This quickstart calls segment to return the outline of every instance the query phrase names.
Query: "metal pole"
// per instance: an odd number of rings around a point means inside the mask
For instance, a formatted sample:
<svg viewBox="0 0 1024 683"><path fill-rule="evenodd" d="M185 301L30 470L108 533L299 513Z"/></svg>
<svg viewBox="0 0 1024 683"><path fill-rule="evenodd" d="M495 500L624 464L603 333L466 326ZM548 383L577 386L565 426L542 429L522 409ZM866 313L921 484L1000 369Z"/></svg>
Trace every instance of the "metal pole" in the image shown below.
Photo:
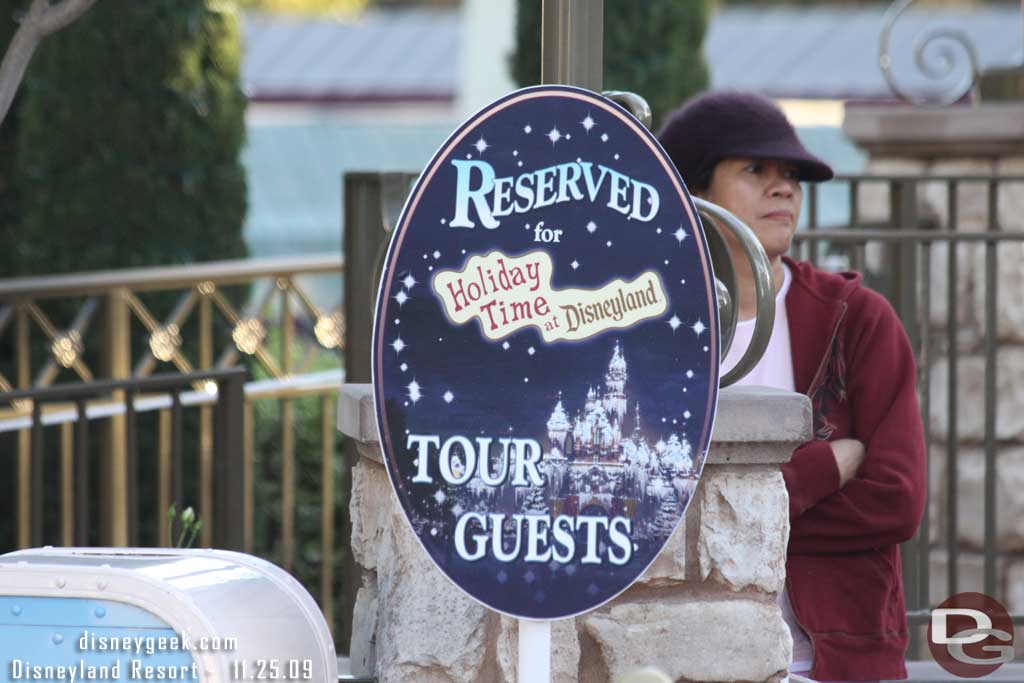
<svg viewBox="0 0 1024 683"><path fill-rule="evenodd" d="M547 621L532 621L520 619L518 623L519 631L518 680L523 683L539 683L551 681L551 623Z"/></svg>
<svg viewBox="0 0 1024 683"><path fill-rule="evenodd" d="M108 421L105 437L106 476L104 493L107 501L105 523L102 533L103 542L113 546L127 546L129 541L128 476L128 457L126 449L126 416L118 413ZM131 377L131 313L127 301L129 290L125 288L112 289L107 297L106 326L106 368L111 379L119 380ZM124 392L118 391L113 394L114 400L123 400Z"/></svg>
<svg viewBox="0 0 1024 683"><path fill-rule="evenodd" d="M572 85L600 93L603 88L603 0L543 0L542 19L542 83ZM520 619L518 623L518 681L525 683L549 683L551 679L551 624L547 621L531 621Z"/></svg>
<svg viewBox="0 0 1024 683"><path fill-rule="evenodd" d="M214 479L217 512L214 518L214 541L218 548L240 551L244 549L245 532L244 507L245 492L251 486L244 469L243 453L245 396L244 391L246 375L244 371L222 379L218 384L218 397L216 407L216 424L214 430L216 445L214 464Z"/></svg>
<svg viewBox="0 0 1024 683"><path fill-rule="evenodd" d="M601 93L603 86L603 0L544 0L542 14L542 65L541 82L545 84L561 84L577 86Z"/></svg>

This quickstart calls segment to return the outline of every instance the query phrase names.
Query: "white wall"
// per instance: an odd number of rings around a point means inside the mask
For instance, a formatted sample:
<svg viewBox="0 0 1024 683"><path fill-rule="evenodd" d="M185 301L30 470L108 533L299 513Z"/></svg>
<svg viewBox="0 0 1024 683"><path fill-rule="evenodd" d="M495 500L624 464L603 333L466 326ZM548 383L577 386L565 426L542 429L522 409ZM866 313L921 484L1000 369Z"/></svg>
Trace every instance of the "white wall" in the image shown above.
<svg viewBox="0 0 1024 683"><path fill-rule="evenodd" d="M456 106L457 115L461 119L467 118L485 105L515 89L515 84L510 76L509 63L514 48L516 9L516 0L464 0L461 9L461 53L459 57L459 87Z"/></svg>

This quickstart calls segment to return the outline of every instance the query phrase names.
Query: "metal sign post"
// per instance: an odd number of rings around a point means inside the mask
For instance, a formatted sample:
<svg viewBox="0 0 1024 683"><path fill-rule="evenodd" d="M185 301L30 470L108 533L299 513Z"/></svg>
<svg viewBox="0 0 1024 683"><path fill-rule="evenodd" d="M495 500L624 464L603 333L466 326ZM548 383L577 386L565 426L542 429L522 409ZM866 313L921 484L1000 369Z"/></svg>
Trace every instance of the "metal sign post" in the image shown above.
<svg viewBox="0 0 1024 683"><path fill-rule="evenodd" d="M619 596L649 567L670 537L696 491L710 439L718 391L719 321L710 255L694 207L676 170L648 129L622 107L588 90L560 84L517 90L487 106L453 132L421 174L392 235L378 293L372 345L376 416L388 475L413 533L438 568L460 589L489 608L520 620L520 681L548 682L551 665L550 621L584 614Z"/></svg>
<svg viewBox="0 0 1024 683"><path fill-rule="evenodd" d="M518 659L518 680L523 683L530 682L549 683L551 676L551 621L534 621L518 619L519 628L518 643L519 650Z"/></svg>
<svg viewBox="0 0 1024 683"><path fill-rule="evenodd" d="M424 168L392 233L378 292L372 345L374 400L387 473L412 532L438 569L466 594L491 609L519 620L519 681L551 682L551 621L584 614L619 596L649 567L677 527L697 487L711 435L718 392L719 318L710 256L694 205L673 165L646 126L619 105L589 89L600 90L601 2L558 0L544 4L544 74L563 82L519 90L490 103L456 129Z"/></svg>
<svg viewBox="0 0 1024 683"><path fill-rule="evenodd" d="M559 84L579 86L600 93L603 87L603 0L543 0L541 51L542 71L541 84ZM551 634L550 622L538 622L519 620L519 657L518 680L522 682L550 683Z"/></svg>
<svg viewBox="0 0 1024 683"><path fill-rule="evenodd" d="M541 83L578 86L599 93L603 87L603 0L544 0L542 12L542 32L541 55L542 66Z"/></svg>

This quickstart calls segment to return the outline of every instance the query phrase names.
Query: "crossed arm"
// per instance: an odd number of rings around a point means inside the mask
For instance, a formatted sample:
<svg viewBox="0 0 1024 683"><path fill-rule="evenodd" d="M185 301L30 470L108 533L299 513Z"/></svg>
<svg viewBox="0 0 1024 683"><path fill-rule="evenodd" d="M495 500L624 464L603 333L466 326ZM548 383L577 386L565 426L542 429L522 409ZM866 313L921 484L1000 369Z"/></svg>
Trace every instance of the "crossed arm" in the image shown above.
<svg viewBox="0 0 1024 683"><path fill-rule="evenodd" d="M852 418L848 437L829 441L811 441L798 448L782 469L790 497L790 553L825 553L855 552L903 542L915 534L923 513L926 487L923 429L915 390L916 372L909 342L895 313L887 304L878 306L847 335L847 399Z"/></svg>

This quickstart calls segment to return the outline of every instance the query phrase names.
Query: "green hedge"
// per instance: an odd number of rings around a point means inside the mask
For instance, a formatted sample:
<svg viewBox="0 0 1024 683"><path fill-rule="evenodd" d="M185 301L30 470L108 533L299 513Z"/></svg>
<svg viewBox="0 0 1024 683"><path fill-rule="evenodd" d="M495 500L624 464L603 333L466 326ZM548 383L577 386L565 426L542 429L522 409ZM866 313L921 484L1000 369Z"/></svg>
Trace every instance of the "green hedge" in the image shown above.
<svg viewBox="0 0 1024 683"><path fill-rule="evenodd" d="M239 85L241 46L237 13L233 5L201 0L101 0L73 25L47 38L38 49L23 84L17 136L16 179L21 199L19 236L6 255L16 273L50 273L177 263L245 256L242 228L246 207L245 179L239 156L244 137L244 98Z"/></svg>
<svg viewBox="0 0 1024 683"><path fill-rule="evenodd" d="M240 87L241 39L238 14L233 3L210 0L100 0L74 24L42 40L27 71L11 114L0 128L0 232L5 248L0 251L0 277L185 263L246 256L242 230L246 207L246 185L240 158L245 128L245 99ZM0 438L1 493L11 493L14 456L13 435ZM16 27L13 12L26 6L25 0L0 0L0 44L6 46ZM44 303L44 309L59 329L69 325L78 301ZM0 336L0 372L14 378L11 330ZM159 319L166 315L177 296L157 293L141 297ZM33 333L33 373L44 363L48 347ZM95 343L88 344L86 364L103 374ZM140 434L140 452L152 452L154 433L150 429ZM140 326L136 325L131 347L137 352L146 342ZM186 356L196 359L194 339L186 338ZM156 522L148 510L142 522L147 530ZM78 380L71 372L64 372L57 382ZM12 543L14 537L0 532L0 542ZM52 528L53 508L48 508L47 529ZM236 303L244 298L245 292L230 296ZM148 463L140 463L145 481Z"/></svg>

